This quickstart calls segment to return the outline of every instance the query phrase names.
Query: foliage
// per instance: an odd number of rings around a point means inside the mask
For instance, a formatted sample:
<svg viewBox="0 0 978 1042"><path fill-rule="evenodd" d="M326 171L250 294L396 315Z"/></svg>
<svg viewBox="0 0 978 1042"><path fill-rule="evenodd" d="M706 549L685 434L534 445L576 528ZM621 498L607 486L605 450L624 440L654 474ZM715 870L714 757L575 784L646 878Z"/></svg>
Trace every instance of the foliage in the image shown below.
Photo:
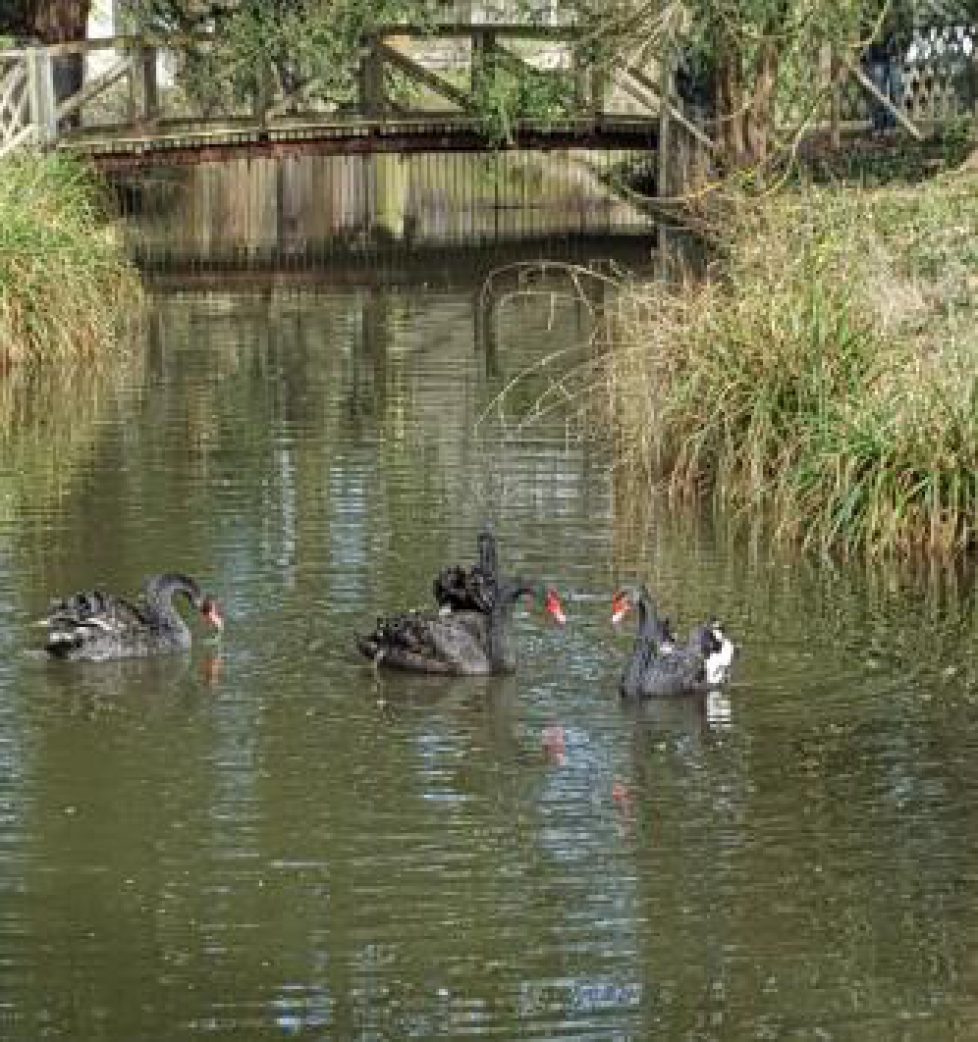
<svg viewBox="0 0 978 1042"><path fill-rule="evenodd" d="M711 492L746 518L770 517L778 535L819 549L887 553L957 554L978 542L978 286L974 280L978 210L975 175L947 175L924 188L804 189L741 211L730 236L722 279L677 294L654 284L624 295L609 372L621 452L677 497Z"/></svg>
<svg viewBox="0 0 978 1042"><path fill-rule="evenodd" d="M407 20L423 27L431 22L435 9L434 0L251 0L199 3L189 0L126 0L124 12L135 28L167 35L181 34L186 38L186 67L182 70L183 82L191 96L213 108L256 97L272 85L289 98L299 93L340 107L354 101L363 40L378 26Z"/></svg>
<svg viewBox="0 0 978 1042"><path fill-rule="evenodd" d="M874 40L907 39L913 22L933 20L943 23L952 17L975 18L975 0L795 0L664 0L573 0L576 16L585 29L585 43L596 62L612 69L624 64L641 67L656 63L661 52L672 53L678 62L677 85L680 96L717 116L716 132L725 168L737 170L756 166L794 145L827 97L831 80L823 58L830 50L844 63L857 64L864 49Z"/></svg>
<svg viewBox="0 0 978 1042"><path fill-rule="evenodd" d="M72 362L78 359L96 359L112 350L121 322L130 314L139 295L138 277L127 261L101 206L99 188L90 173L76 162L62 156L19 153L3 159L0 181L0 365L7 367L22 362Z"/></svg>
<svg viewBox="0 0 978 1042"><path fill-rule="evenodd" d="M490 139L500 142L511 142L517 119L526 119L545 124L567 117L573 113L575 98L573 76L565 72L540 72L527 63L503 62L495 55L486 55L475 71L474 105L481 118L484 131Z"/></svg>
<svg viewBox="0 0 978 1042"><path fill-rule="evenodd" d="M829 149L823 139L814 141L799 155L798 175L821 183L854 183L866 187L890 184L918 184L929 180L941 171L958 168L965 162L974 146L969 118L955 123L948 123L920 141L904 136L885 141L864 138L847 141L845 149Z"/></svg>
<svg viewBox="0 0 978 1042"><path fill-rule="evenodd" d="M287 105L301 100L340 110L353 108L357 100L360 65L365 42L379 27L405 23L423 31L435 25L445 8L435 0L244 0L204 3L193 0L125 0L125 13L133 28L168 35L185 37L180 82L192 100L209 111L228 111L269 93L281 94ZM508 141L517 119L545 120L560 118L572 110L574 91L569 73L543 73L511 51L498 48L476 62L470 76L475 86L473 105L492 139ZM412 102L426 93L397 70L386 69L386 95L396 102ZM531 0L516 0L513 18L533 25L540 17L540 7ZM464 88L470 77L466 68Z"/></svg>

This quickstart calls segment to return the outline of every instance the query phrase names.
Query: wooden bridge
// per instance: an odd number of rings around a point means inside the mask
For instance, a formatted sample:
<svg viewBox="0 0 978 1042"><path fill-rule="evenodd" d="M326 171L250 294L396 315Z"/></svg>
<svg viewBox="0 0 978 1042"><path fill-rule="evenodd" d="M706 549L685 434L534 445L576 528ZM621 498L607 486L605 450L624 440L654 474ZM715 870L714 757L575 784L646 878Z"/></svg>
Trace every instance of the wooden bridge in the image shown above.
<svg viewBox="0 0 978 1042"><path fill-rule="evenodd" d="M367 255L382 249L465 246L614 235L649 240L655 219L648 198L681 193L689 170L713 150L711 121L676 96L671 68L620 67L607 74L581 63L574 26L455 24L425 28L391 25L362 42L355 92L331 105L266 62L248 96L196 97L179 74L189 55L216 46L213 38L187 40L124 36L0 52L0 158L24 146L54 149L89 157L114 187L131 253L144 264L236 265L292 263L341 251ZM903 74L908 88L897 117L910 132L962 109L956 61L974 62L975 36L952 29ZM832 76L828 60L825 125L864 128L880 94L857 67L845 81ZM487 116L486 89L520 76L559 99L543 117L511 116L495 123ZM936 54L944 75L924 67Z"/></svg>
<svg viewBox="0 0 978 1042"><path fill-rule="evenodd" d="M242 150L257 155L473 151L496 147L618 149L655 147L663 112L687 122L674 102L661 100L662 92L648 70L623 69L610 80L575 64L573 27L495 24L444 25L424 30L394 24L365 40L360 65L358 100L339 109L284 92L268 69L250 101L214 114L173 83L160 83L170 58L178 62L183 41L121 36L0 52L0 155L27 144L59 148L89 155L104 171L219 160ZM502 134L489 132L475 96L489 67L514 71L540 80L563 80L566 95L564 110L545 119L515 118ZM57 89L57 70L72 60L96 71L69 93ZM384 86L392 71L408 84L411 99L393 98Z"/></svg>
<svg viewBox="0 0 978 1042"><path fill-rule="evenodd" d="M687 120L671 101L663 102L653 74L635 68L606 79L575 63L574 27L464 24L426 29L393 25L375 33L361 48L355 95L333 105L295 89L272 67L261 70L253 95L243 100L226 95L216 109L194 98L172 71L186 55L187 41L118 37L0 53L0 154L28 145L85 155L106 175L116 192L132 254L146 264L233 265L300 263L302 258L344 253L367 255L399 248L411 250L613 235L650 236L653 219L630 186L639 182L647 193L655 181L658 139L664 114ZM502 126L489 127L478 95L493 76L524 76L559 93L562 103L544 118L513 117ZM76 76L67 91L63 70L74 61Z"/></svg>

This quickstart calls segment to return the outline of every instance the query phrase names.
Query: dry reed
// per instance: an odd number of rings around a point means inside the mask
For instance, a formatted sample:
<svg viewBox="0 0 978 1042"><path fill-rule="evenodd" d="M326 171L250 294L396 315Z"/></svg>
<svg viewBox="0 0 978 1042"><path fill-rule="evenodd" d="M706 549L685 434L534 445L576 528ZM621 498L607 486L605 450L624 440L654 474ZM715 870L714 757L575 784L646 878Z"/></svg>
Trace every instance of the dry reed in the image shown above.
<svg viewBox="0 0 978 1042"><path fill-rule="evenodd" d="M140 294L138 275L126 260L116 231L107 218L104 198L93 175L75 160L57 154L42 156L27 151L3 159L0 180L0 364L6 369L26 363L57 364L90 362L111 353L122 324L133 316Z"/></svg>
<svg viewBox="0 0 978 1042"><path fill-rule="evenodd" d="M675 499L711 494L741 517L767 517L776 536L825 552L954 555L978 543L978 276L978 177L962 172L917 189L804 189L744 210L734 220L719 269L723 275L696 286L630 285L621 295L614 313L607 381L621 462L637 467Z"/></svg>

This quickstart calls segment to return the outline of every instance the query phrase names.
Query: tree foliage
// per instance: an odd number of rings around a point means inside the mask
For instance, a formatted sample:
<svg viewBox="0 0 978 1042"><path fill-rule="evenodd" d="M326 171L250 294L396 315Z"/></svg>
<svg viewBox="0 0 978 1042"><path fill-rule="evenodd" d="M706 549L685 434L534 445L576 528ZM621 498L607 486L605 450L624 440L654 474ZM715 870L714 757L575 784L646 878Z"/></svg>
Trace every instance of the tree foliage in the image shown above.
<svg viewBox="0 0 978 1042"><path fill-rule="evenodd" d="M170 36L179 34L185 38L186 66L181 70L184 84L197 99L218 107L229 92L234 99L251 98L272 87L288 99L300 94L340 107L354 99L363 41L379 25L403 22L428 25L435 14L435 0L179 0L125 0L124 11L133 28Z"/></svg>
<svg viewBox="0 0 978 1042"><path fill-rule="evenodd" d="M913 22L974 20L976 0L761 0L572 0L597 64L647 66L665 52L678 62L680 72L717 118L716 131L722 157L730 167L742 169L765 161L777 144L791 141L825 98L831 84L828 54L854 65L869 42L895 33L908 39Z"/></svg>

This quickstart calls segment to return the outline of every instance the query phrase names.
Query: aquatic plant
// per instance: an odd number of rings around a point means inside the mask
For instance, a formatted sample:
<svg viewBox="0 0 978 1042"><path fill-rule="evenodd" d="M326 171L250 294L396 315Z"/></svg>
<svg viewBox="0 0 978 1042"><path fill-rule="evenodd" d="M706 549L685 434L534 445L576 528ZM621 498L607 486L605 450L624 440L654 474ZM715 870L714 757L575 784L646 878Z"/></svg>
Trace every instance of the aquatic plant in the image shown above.
<svg viewBox="0 0 978 1042"><path fill-rule="evenodd" d="M138 275L125 257L117 232L107 218L107 210L95 176L78 162L65 156L18 153L3 159L0 180L0 365L7 367L25 362L60 363L95 359L116 345L121 322L132 317L140 293Z"/></svg>
<svg viewBox="0 0 978 1042"><path fill-rule="evenodd" d="M978 200L974 173L948 174L923 189L803 189L736 212L716 277L678 289L659 283L627 286L618 301L606 376L620 459L637 466L676 499L709 493L744 517L766 516L775 535L823 551L954 555L978 542L978 336L976 332Z"/></svg>

